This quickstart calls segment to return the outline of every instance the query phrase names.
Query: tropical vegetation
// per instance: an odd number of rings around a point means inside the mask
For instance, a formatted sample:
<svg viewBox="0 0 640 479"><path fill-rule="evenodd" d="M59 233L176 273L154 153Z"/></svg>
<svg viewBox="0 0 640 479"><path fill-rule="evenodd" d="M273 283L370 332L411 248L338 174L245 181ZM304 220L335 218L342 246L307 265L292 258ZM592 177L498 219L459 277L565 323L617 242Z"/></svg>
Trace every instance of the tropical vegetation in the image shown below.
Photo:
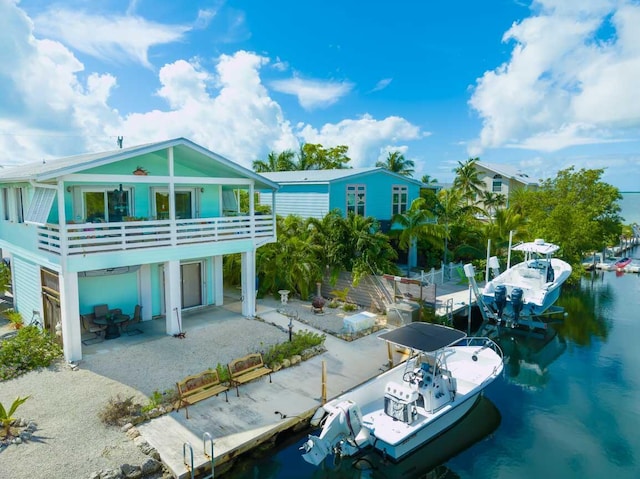
<svg viewBox="0 0 640 479"><path fill-rule="evenodd" d="M509 243L539 238L561 245L561 255L579 271L582 255L616 244L619 238L630 233L622 228L618 202L622 197L616 188L602 181L603 170L567 169L541 182L537 189L511 188L508 199L504 194L484 190L478 167L479 157L458 162L452 187L436 191L426 187L408 209L392 218L393 227L388 235L383 234L375 219L352 215L345 218L337 211L332 211L325 218L304 220L298 217L278 218L278 243L259 248L257 260L261 294L285 288L307 298L316 282L328 274L333 281L341 271L351 271L356 284L366 274L396 272L397 254L391 243L401 252L417 247L417 263L410 254L407 263L409 271L417 267L426 269L454 261L484 261L489 240L492 255L506 256ZM298 152L271 153L265 161L254 161L255 171L274 171L321 168L345 168L349 160L346 146L326 149L318 144L303 144ZM414 163L397 150L389 152L387 158L375 165L411 178L414 172ZM421 182L432 185L436 180L425 174Z"/></svg>
<svg viewBox="0 0 640 479"><path fill-rule="evenodd" d="M0 381L11 379L38 368L47 367L54 361L62 356L62 351L60 347L56 342L54 337L47 332L40 329L36 326L28 325L18 330L16 336L8 339L3 340L0 344Z"/></svg>
<svg viewBox="0 0 640 479"><path fill-rule="evenodd" d="M18 408L31 397L27 396L25 397L20 397L16 398L8 410L0 403L0 423L2 426L3 437L9 437L11 434L11 426L15 420L13 416Z"/></svg>
<svg viewBox="0 0 640 479"><path fill-rule="evenodd" d="M413 160L406 159L402 153L398 151L393 151L388 153L388 155L385 161L380 161L376 162L375 166L384 168L394 173L404 176L411 177L414 172L414 164Z"/></svg>

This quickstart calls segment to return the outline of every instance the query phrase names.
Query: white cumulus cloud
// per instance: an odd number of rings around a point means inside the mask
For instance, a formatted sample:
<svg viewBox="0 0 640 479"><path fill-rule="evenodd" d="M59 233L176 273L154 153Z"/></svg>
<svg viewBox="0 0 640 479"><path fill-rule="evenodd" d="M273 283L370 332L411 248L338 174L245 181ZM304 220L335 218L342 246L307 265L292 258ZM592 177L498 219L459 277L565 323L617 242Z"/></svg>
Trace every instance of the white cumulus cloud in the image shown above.
<svg viewBox="0 0 640 479"><path fill-rule="evenodd" d="M290 79L273 81L270 85L276 91L296 96L301 106L306 109L310 109L322 107L327 107L335 103L341 98L349 93L353 87L352 83L346 82L308 80L296 77Z"/></svg>
<svg viewBox="0 0 640 479"><path fill-rule="evenodd" d="M486 72L477 82L469 103L482 119L483 124L479 139L471 145L469 151L475 153L487 148L510 146L552 151L571 146L624 140L636 132L640 124L640 104L636 86L640 83L640 5L630 1L599 1L589 2L558 0L539 0L531 7L538 13L513 25L505 34L503 40L513 46L510 60L494 70ZM603 32L612 32L608 37L602 37Z"/></svg>

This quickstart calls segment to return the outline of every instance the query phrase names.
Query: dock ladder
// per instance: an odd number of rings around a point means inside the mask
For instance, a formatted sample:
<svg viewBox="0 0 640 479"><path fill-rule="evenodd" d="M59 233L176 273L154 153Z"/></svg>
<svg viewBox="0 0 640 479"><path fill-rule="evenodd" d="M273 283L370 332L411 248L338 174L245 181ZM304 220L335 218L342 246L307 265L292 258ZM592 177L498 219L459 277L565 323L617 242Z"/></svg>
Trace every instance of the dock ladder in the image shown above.
<svg viewBox="0 0 640 479"><path fill-rule="evenodd" d="M449 298L446 300L445 307L446 305L445 313L449 325L453 324L453 298Z"/></svg>
<svg viewBox="0 0 640 479"><path fill-rule="evenodd" d="M201 477L199 475L199 479L214 479L214 448L212 436L208 431L203 434L203 455L210 461L211 469L211 474ZM195 479L194 457L193 448L189 442L183 442L183 462L191 479ZM207 445L210 445L210 452L207 451ZM187 461L187 452L189 456L189 461Z"/></svg>

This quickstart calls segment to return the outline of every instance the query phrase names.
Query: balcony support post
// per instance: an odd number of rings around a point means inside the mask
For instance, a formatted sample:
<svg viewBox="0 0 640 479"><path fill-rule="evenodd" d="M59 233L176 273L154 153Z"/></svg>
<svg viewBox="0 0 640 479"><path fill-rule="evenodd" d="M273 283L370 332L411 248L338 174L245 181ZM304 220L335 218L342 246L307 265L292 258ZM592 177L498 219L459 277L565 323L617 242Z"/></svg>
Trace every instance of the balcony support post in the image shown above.
<svg viewBox="0 0 640 479"><path fill-rule="evenodd" d="M241 280L242 284L242 314L246 317L255 317L256 313L256 274L255 270L256 260L256 251L254 247L252 250L241 253L241 272L242 276Z"/></svg>

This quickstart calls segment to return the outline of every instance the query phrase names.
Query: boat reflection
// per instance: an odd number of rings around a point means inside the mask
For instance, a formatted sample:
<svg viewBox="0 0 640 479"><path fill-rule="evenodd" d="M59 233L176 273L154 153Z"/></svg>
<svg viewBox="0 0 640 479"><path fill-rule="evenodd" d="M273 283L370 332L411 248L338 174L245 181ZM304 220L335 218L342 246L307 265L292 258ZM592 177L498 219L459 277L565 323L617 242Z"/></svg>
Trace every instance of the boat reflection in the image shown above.
<svg viewBox="0 0 640 479"><path fill-rule="evenodd" d="M549 379L548 366L561 356L567 347L564 339L559 336L555 330L549 329L544 335L520 333L509 333L506 329L496 340L502 349L504 356L505 370L507 379L512 383L530 389L539 389L545 386Z"/></svg>
<svg viewBox="0 0 640 479"><path fill-rule="evenodd" d="M464 418L446 432L397 463L393 463L384 459L380 454L372 450L358 457L344 457L334 463L327 461L321 467L316 469L311 477L315 479L382 479L401 478L405 479L458 478L457 474L442 464L493 433L499 426L501 419L500 413L494 404L483 395L477 403Z"/></svg>
<svg viewBox="0 0 640 479"><path fill-rule="evenodd" d="M299 449L310 431L303 431L285 440L274 450L243 459L231 470L223 474L224 479L281 479L285 478L342 479L390 479L394 478L411 479L459 478L458 474L443 464L481 441L496 431L501 421L501 416L495 405L486 396L481 396L475 406L456 424L449 430L397 463L386 462L379 453L372 449L359 457L345 457L336 462L327 461L319 467L312 466L302 460Z"/></svg>

